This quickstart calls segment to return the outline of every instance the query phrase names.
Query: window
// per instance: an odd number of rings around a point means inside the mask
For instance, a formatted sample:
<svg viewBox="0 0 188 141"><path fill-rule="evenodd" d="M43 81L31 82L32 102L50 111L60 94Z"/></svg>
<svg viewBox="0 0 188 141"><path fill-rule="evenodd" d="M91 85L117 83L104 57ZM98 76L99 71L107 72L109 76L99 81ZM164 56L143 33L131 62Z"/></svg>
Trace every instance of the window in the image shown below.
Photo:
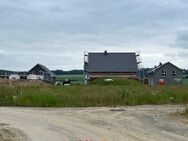
<svg viewBox="0 0 188 141"><path fill-rule="evenodd" d="M176 71L174 69L172 72L172 76L176 76Z"/></svg>
<svg viewBox="0 0 188 141"><path fill-rule="evenodd" d="M162 76L165 77L166 77L167 73L167 71L166 70L162 70Z"/></svg>
<svg viewBox="0 0 188 141"><path fill-rule="evenodd" d="M43 75L43 71L38 71L38 75Z"/></svg>

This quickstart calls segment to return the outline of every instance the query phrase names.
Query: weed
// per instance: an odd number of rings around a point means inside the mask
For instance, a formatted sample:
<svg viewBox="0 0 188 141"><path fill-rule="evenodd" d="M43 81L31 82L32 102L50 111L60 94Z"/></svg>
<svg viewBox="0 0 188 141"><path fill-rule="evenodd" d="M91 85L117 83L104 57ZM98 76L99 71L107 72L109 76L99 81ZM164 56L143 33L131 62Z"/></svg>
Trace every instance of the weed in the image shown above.
<svg viewBox="0 0 188 141"><path fill-rule="evenodd" d="M60 86L48 86L50 85L42 86L26 86L22 87L14 86L0 86L0 106L24 106L47 107L82 107L105 106L117 106L134 105L157 104L188 104L188 86L178 86L174 89L172 86L168 86L160 87L161 86L152 87L141 85L134 81L128 80L131 83L124 83L122 80L121 83L112 85L112 84L104 85L94 84L86 86L72 86L68 87ZM186 113L188 113L188 108L186 108Z"/></svg>

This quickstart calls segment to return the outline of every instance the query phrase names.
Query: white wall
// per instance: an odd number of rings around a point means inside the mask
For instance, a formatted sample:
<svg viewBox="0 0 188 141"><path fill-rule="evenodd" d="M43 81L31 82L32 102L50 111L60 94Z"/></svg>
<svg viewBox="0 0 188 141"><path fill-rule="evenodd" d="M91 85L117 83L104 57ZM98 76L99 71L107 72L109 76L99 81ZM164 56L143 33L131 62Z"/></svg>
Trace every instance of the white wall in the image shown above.
<svg viewBox="0 0 188 141"><path fill-rule="evenodd" d="M16 80L20 79L20 76L17 74L11 74L10 76L9 74L9 79L12 80Z"/></svg>
<svg viewBox="0 0 188 141"><path fill-rule="evenodd" d="M28 80L44 80L44 76L42 75L29 74L27 77Z"/></svg>

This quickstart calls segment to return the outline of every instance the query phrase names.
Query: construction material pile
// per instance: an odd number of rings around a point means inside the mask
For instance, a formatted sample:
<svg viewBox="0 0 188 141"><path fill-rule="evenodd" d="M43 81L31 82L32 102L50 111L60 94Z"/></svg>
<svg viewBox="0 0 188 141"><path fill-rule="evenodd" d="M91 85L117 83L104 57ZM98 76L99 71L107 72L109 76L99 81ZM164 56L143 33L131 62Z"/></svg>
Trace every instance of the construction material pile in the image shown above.
<svg viewBox="0 0 188 141"><path fill-rule="evenodd" d="M4 79L0 79L0 86L39 86L48 85L46 83L40 80L14 80Z"/></svg>

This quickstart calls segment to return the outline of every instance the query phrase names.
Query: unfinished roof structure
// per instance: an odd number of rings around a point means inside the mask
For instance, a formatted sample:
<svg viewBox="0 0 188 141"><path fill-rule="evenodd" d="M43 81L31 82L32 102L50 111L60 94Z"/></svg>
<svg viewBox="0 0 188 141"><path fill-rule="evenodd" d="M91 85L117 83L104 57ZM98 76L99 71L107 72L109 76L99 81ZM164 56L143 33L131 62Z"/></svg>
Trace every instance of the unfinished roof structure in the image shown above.
<svg viewBox="0 0 188 141"><path fill-rule="evenodd" d="M137 72L138 70L136 55L135 53L111 53L106 52L102 53L88 53L88 62L85 62L84 69L87 72L122 72Z"/></svg>
<svg viewBox="0 0 188 141"><path fill-rule="evenodd" d="M136 78L136 77L138 70L137 56L136 53L132 52L120 52L118 53L114 52L110 52L104 51L106 52L97 53L93 52L85 54L84 59L84 70L86 79L90 79L104 77L115 77L132 78Z"/></svg>

